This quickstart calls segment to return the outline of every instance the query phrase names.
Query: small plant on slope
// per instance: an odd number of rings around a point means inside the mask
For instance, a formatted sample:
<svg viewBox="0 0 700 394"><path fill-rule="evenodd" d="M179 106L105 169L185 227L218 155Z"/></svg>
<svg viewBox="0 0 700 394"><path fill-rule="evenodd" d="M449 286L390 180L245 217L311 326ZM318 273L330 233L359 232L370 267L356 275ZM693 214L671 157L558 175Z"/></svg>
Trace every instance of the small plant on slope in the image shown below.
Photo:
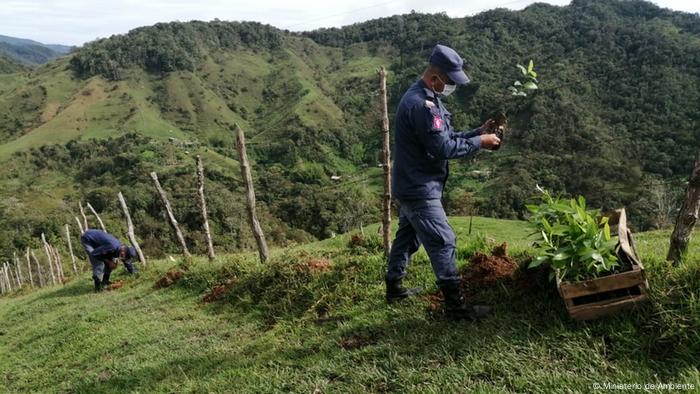
<svg viewBox="0 0 700 394"><path fill-rule="evenodd" d="M599 210L587 210L585 200L582 196L567 201L552 197L547 191L537 186L541 194L542 203L538 205L527 205L528 210L532 213L529 222L537 238L535 244L537 251L537 256L528 267L533 268L543 264L547 264L554 270L550 275L550 279L558 272L562 280L577 281L594 278L612 273L620 264L616 255L617 239L611 237L608 217L599 217Z"/></svg>

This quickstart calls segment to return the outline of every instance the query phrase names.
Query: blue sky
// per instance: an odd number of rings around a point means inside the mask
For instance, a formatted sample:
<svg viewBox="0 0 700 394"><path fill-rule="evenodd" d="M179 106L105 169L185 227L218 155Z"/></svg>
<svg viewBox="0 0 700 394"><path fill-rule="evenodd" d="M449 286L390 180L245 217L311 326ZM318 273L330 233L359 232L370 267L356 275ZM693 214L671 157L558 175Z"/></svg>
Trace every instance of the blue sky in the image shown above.
<svg viewBox="0 0 700 394"><path fill-rule="evenodd" d="M535 1L529 0L364 0L297 0L281 1L263 0L249 1L231 0L152 0L148 1L128 0L94 1L88 0L3 0L0 9L0 34L31 39L48 44L78 45L94 39L127 32L136 27L153 24L158 22L220 19L257 21L270 24L279 28L300 31L324 27L341 26L370 19L415 11L432 13L445 12L452 17L461 17L497 7L521 9ZM700 0L654 0L660 6L682 11L700 13ZM570 0L546 0L543 2L565 6Z"/></svg>

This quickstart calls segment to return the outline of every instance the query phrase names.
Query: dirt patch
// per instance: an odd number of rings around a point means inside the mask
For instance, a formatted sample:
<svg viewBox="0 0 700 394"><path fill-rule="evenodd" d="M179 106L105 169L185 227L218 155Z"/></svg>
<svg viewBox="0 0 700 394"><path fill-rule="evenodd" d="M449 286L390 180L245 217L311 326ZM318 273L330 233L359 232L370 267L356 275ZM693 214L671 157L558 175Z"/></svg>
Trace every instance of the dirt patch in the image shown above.
<svg viewBox="0 0 700 394"><path fill-rule="evenodd" d="M352 247L357 247L364 246L365 240L364 242L364 238L362 234L353 234L349 242L349 246Z"/></svg>
<svg viewBox="0 0 700 394"><path fill-rule="evenodd" d="M340 347L346 350L353 350L362 348L369 345L373 345L377 341L369 337L354 334L347 337L341 339L339 343Z"/></svg>
<svg viewBox="0 0 700 394"><path fill-rule="evenodd" d="M325 259L314 259L307 262L310 271L313 272L317 273L329 271L331 268L332 264L329 260Z"/></svg>
<svg viewBox="0 0 700 394"><path fill-rule="evenodd" d="M125 282L121 280L111 283L108 287L107 285L106 290L110 291L113 290L117 290L123 287L125 283Z"/></svg>
<svg viewBox="0 0 700 394"><path fill-rule="evenodd" d="M430 294L425 295L423 298L428 301L428 312L436 312L442 309L442 304L444 299L441 292L440 291Z"/></svg>
<svg viewBox="0 0 700 394"><path fill-rule="evenodd" d="M461 270L462 284L465 290L472 290L478 288L489 287L502 280L511 280L520 265L507 255L507 243L503 244L494 248L491 256L478 252L471 258L471 264L466 266Z"/></svg>
<svg viewBox="0 0 700 394"><path fill-rule="evenodd" d="M159 289L169 287L171 286L184 277L185 273L182 269L174 268L169 271L160 279L155 283L154 288Z"/></svg>
<svg viewBox="0 0 700 394"><path fill-rule="evenodd" d="M225 282L214 286L209 293L206 294L202 299L202 303L210 303L222 299L231 289L234 286L235 282L233 279L230 279Z"/></svg>
<svg viewBox="0 0 700 394"><path fill-rule="evenodd" d="M295 268L299 271L309 272L313 274L321 273L329 271L332 267L331 261L326 259L320 258L314 258L306 262L295 265Z"/></svg>
<svg viewBox="0 0 700 394"><path fill-rule="evenodd" d="M467 299L474 296L475 290L490 287L501 281L513 281L514 278L519 277L517 273L521 271L517 262L507 255L507 243L504 243L494 248L490 256L483 253L478 252L472 257L471 262L460 270L461 282L463 293ZM428 311L432 313L442 309L443 299L442 293L438 290L437 292L425 295L423 298L428 301ZM528 278L522 278L525 283Z"/></svg>

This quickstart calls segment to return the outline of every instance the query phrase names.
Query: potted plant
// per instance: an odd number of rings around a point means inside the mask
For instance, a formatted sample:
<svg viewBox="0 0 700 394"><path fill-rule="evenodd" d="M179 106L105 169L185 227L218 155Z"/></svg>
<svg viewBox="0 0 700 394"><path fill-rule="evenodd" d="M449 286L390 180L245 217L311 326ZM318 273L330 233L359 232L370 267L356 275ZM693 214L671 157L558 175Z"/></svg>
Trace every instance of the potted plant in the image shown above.
<svg viewBox="0 0 700 394"><path fill-rule="evenodd" d="M598 318L638 304L645 300L648 287L641 262L634 247L631 232L627 227L625 209L620 209L608 215L601 215L599 211L587 209L585 200L581 195L576 199L564 200L552 197L548 192L538 186L542 202L538 205L529 205L528 209L532 214L529 221L536 237L535 245L537 257L530 263L529 268L547 265L551 268L550 278L555 278L559 292L564 300L568 313L572 318L582 320Z"/></svg>

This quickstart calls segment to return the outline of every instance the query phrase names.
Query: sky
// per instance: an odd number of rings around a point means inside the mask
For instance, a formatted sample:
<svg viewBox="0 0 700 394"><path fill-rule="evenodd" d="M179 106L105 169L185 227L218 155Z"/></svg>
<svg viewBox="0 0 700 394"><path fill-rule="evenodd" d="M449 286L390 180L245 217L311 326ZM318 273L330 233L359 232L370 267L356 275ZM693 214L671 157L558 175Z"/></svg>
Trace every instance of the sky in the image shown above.
<svg viewBox="0 0 700 394"><path fill-rule="evenodd" d="M255 21L294 31L304 31L324 27L338 27L371 19L414 11L428 13L446 12L451 17L470 16L489 9L500 8L521 9L536 1L528 0L308 0L246 0L112 0L108 1L90 0L2 0L0 7L0 35L31 39L47 44L79 45L97 39L125 33L134 28L160 22L202 20ZM675 10L700 13L700 0L653 0L657 5ZM540 0L555 5L567 5L571 0Z"/></svg>

